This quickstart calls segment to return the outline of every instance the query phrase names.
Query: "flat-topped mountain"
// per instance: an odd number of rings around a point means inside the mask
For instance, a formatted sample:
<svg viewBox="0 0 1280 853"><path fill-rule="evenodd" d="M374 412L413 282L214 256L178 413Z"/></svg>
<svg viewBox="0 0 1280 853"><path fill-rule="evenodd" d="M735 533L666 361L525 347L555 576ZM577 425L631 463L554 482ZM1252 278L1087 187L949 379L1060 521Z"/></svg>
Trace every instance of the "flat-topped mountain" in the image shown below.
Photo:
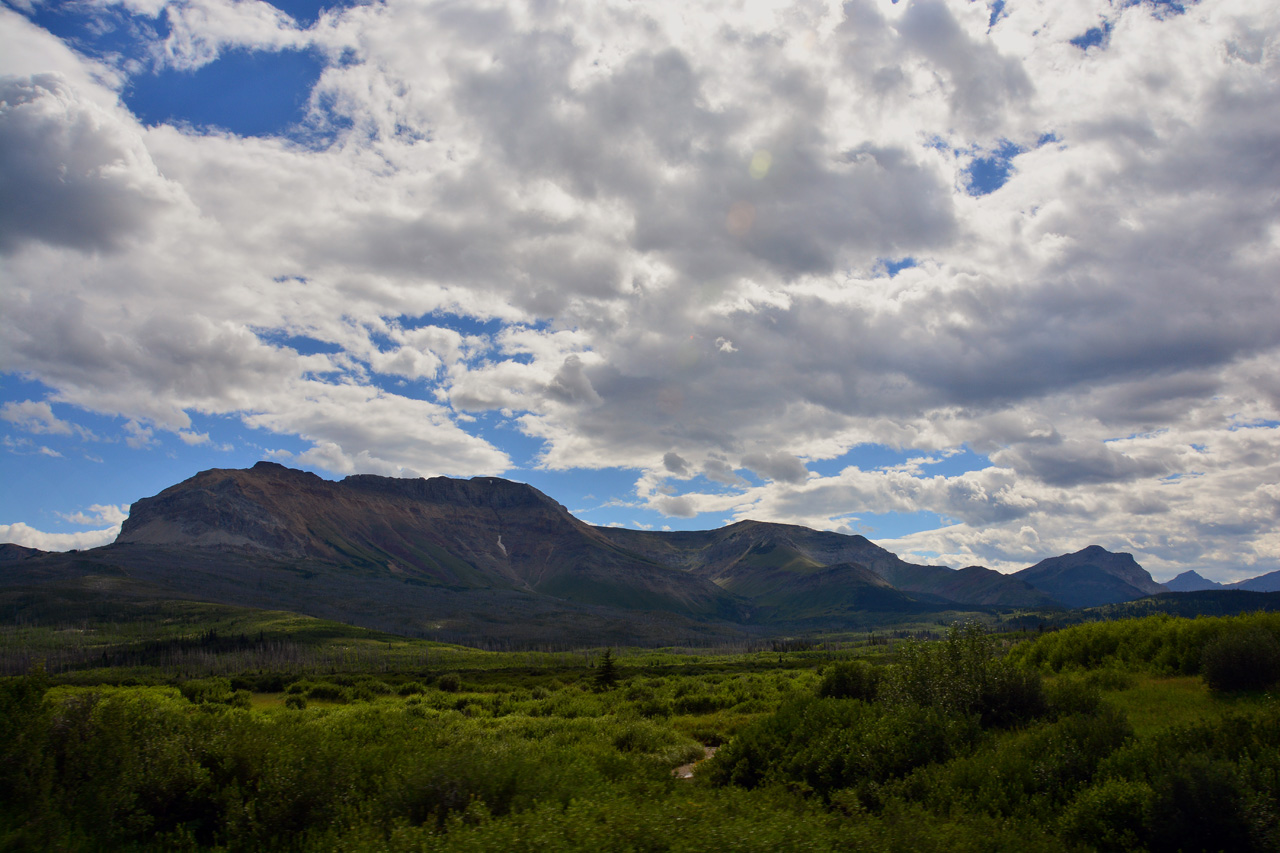
<svg viewBox="0 0 1280 853"><path fill-rule="evenodd" d="M633 643L714 640L778 631L847 630L935 613L992 608L1078 607L1123 602L1165 591L1129 556L1095 546L1007 575L977 565L961 569L910 563L865 538L785 524L743 521L716 530L664 532L595 527L578 520L556 501L530 486L494 477L403 479L358 474L336 482L264 461L249 470L207 470L135 504L114 545L77 553L49 554L12 545L0 548L0 586L31 588L68 583L153 597L166 596L295 611L381 629L474 643L477 637L582 643L586 637Z"/></svg>
<svg viewBox="0 0 1280 853"><path fill-rule="evenodd" d="M234 549L294 560L309 560L456 589L520 589L580 603L728 616L735 606L728 595L705 579L622 550L593 527L576 519L562 506L531 486L497 478L453 479L400 479L358 474L336 482L266 461L246 470L210 470L135 503L117 539L117 545L147 545L202 549Z"/></svg>

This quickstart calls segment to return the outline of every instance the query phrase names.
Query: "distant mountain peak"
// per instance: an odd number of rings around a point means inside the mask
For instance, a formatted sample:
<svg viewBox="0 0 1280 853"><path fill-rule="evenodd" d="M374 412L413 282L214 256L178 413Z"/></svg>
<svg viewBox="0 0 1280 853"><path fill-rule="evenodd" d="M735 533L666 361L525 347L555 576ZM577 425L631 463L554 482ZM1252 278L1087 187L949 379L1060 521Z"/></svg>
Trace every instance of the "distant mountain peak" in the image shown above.
<svg viewBox="0 0 1280 853"><path fill-rule="evenodd" d="M1079 551L1046 559L1029 568L1016 572L1013 576L1048 594L1068 607L1087 607L1117 603L1167 591L1166 587L1156 582L1130 553L1109 551L1099 545L1091 545Z"/></svg>
<svg viewBox="0 0 1280 853"><path fill-rule="evenodd" d="M1224 585L1205 578L1194 570L1187 570L1164 584L1168 590L1175 592L1191 592L1215 589L1220 589Z"/></svg>

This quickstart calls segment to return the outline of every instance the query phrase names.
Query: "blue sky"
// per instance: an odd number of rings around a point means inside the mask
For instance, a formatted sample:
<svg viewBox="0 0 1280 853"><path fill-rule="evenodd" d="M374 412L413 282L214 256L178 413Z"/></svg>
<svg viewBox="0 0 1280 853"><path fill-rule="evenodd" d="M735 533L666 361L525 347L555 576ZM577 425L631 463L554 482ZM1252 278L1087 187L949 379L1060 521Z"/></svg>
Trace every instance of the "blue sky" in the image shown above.
<svg viewBox="0 0 1280 853"><path fill-rule="evenodd" d="M504 476L534 484L590 523L693 530L751 517L864 534L909 558L1012 570L1092 544L1132 553L1161 579L1191 568L1223 581L1280 569L1280 327L1280 204L1279 12L1262 0L1187 4L936 0L724 3L684 9L616 3L261 2L257 0L4 0L0 23L0 538L54 550L109 542L133 502L203 470L271 459L326 475Z"/></svg>

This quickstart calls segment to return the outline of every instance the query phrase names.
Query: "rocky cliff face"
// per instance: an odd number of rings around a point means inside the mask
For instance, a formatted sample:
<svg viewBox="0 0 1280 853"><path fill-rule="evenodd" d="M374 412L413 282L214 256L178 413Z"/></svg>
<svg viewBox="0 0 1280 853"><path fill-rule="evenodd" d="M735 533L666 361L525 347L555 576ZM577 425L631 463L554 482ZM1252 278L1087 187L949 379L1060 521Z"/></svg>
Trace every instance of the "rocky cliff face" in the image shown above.
<svg viewBox="0 0 1280 853"><path fill-rule="evenodd" d="M453 479L403 479L358 475L336 482L262 461L249 470L209 470L134 505L116 544L252 551L280 558L313 560L455 588L499 588L522 589L586 603L695 612L718 612L733 609L728 596L710 582L623 551L548 497L529 486L497 478Z"/></svg>

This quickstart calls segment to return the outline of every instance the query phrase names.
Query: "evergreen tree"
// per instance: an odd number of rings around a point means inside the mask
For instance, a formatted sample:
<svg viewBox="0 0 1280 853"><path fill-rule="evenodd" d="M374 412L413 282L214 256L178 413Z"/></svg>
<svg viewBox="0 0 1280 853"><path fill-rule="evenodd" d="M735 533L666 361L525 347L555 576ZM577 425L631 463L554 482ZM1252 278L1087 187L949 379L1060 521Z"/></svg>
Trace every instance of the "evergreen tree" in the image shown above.
<svg viewBox="0 0 1280 853"><path fill-rule="evenodd" d="M615 662L611 649L606 649L601 656L595 675L595 685L597 689L606 690L614 686L618 679Z"/></svg>

